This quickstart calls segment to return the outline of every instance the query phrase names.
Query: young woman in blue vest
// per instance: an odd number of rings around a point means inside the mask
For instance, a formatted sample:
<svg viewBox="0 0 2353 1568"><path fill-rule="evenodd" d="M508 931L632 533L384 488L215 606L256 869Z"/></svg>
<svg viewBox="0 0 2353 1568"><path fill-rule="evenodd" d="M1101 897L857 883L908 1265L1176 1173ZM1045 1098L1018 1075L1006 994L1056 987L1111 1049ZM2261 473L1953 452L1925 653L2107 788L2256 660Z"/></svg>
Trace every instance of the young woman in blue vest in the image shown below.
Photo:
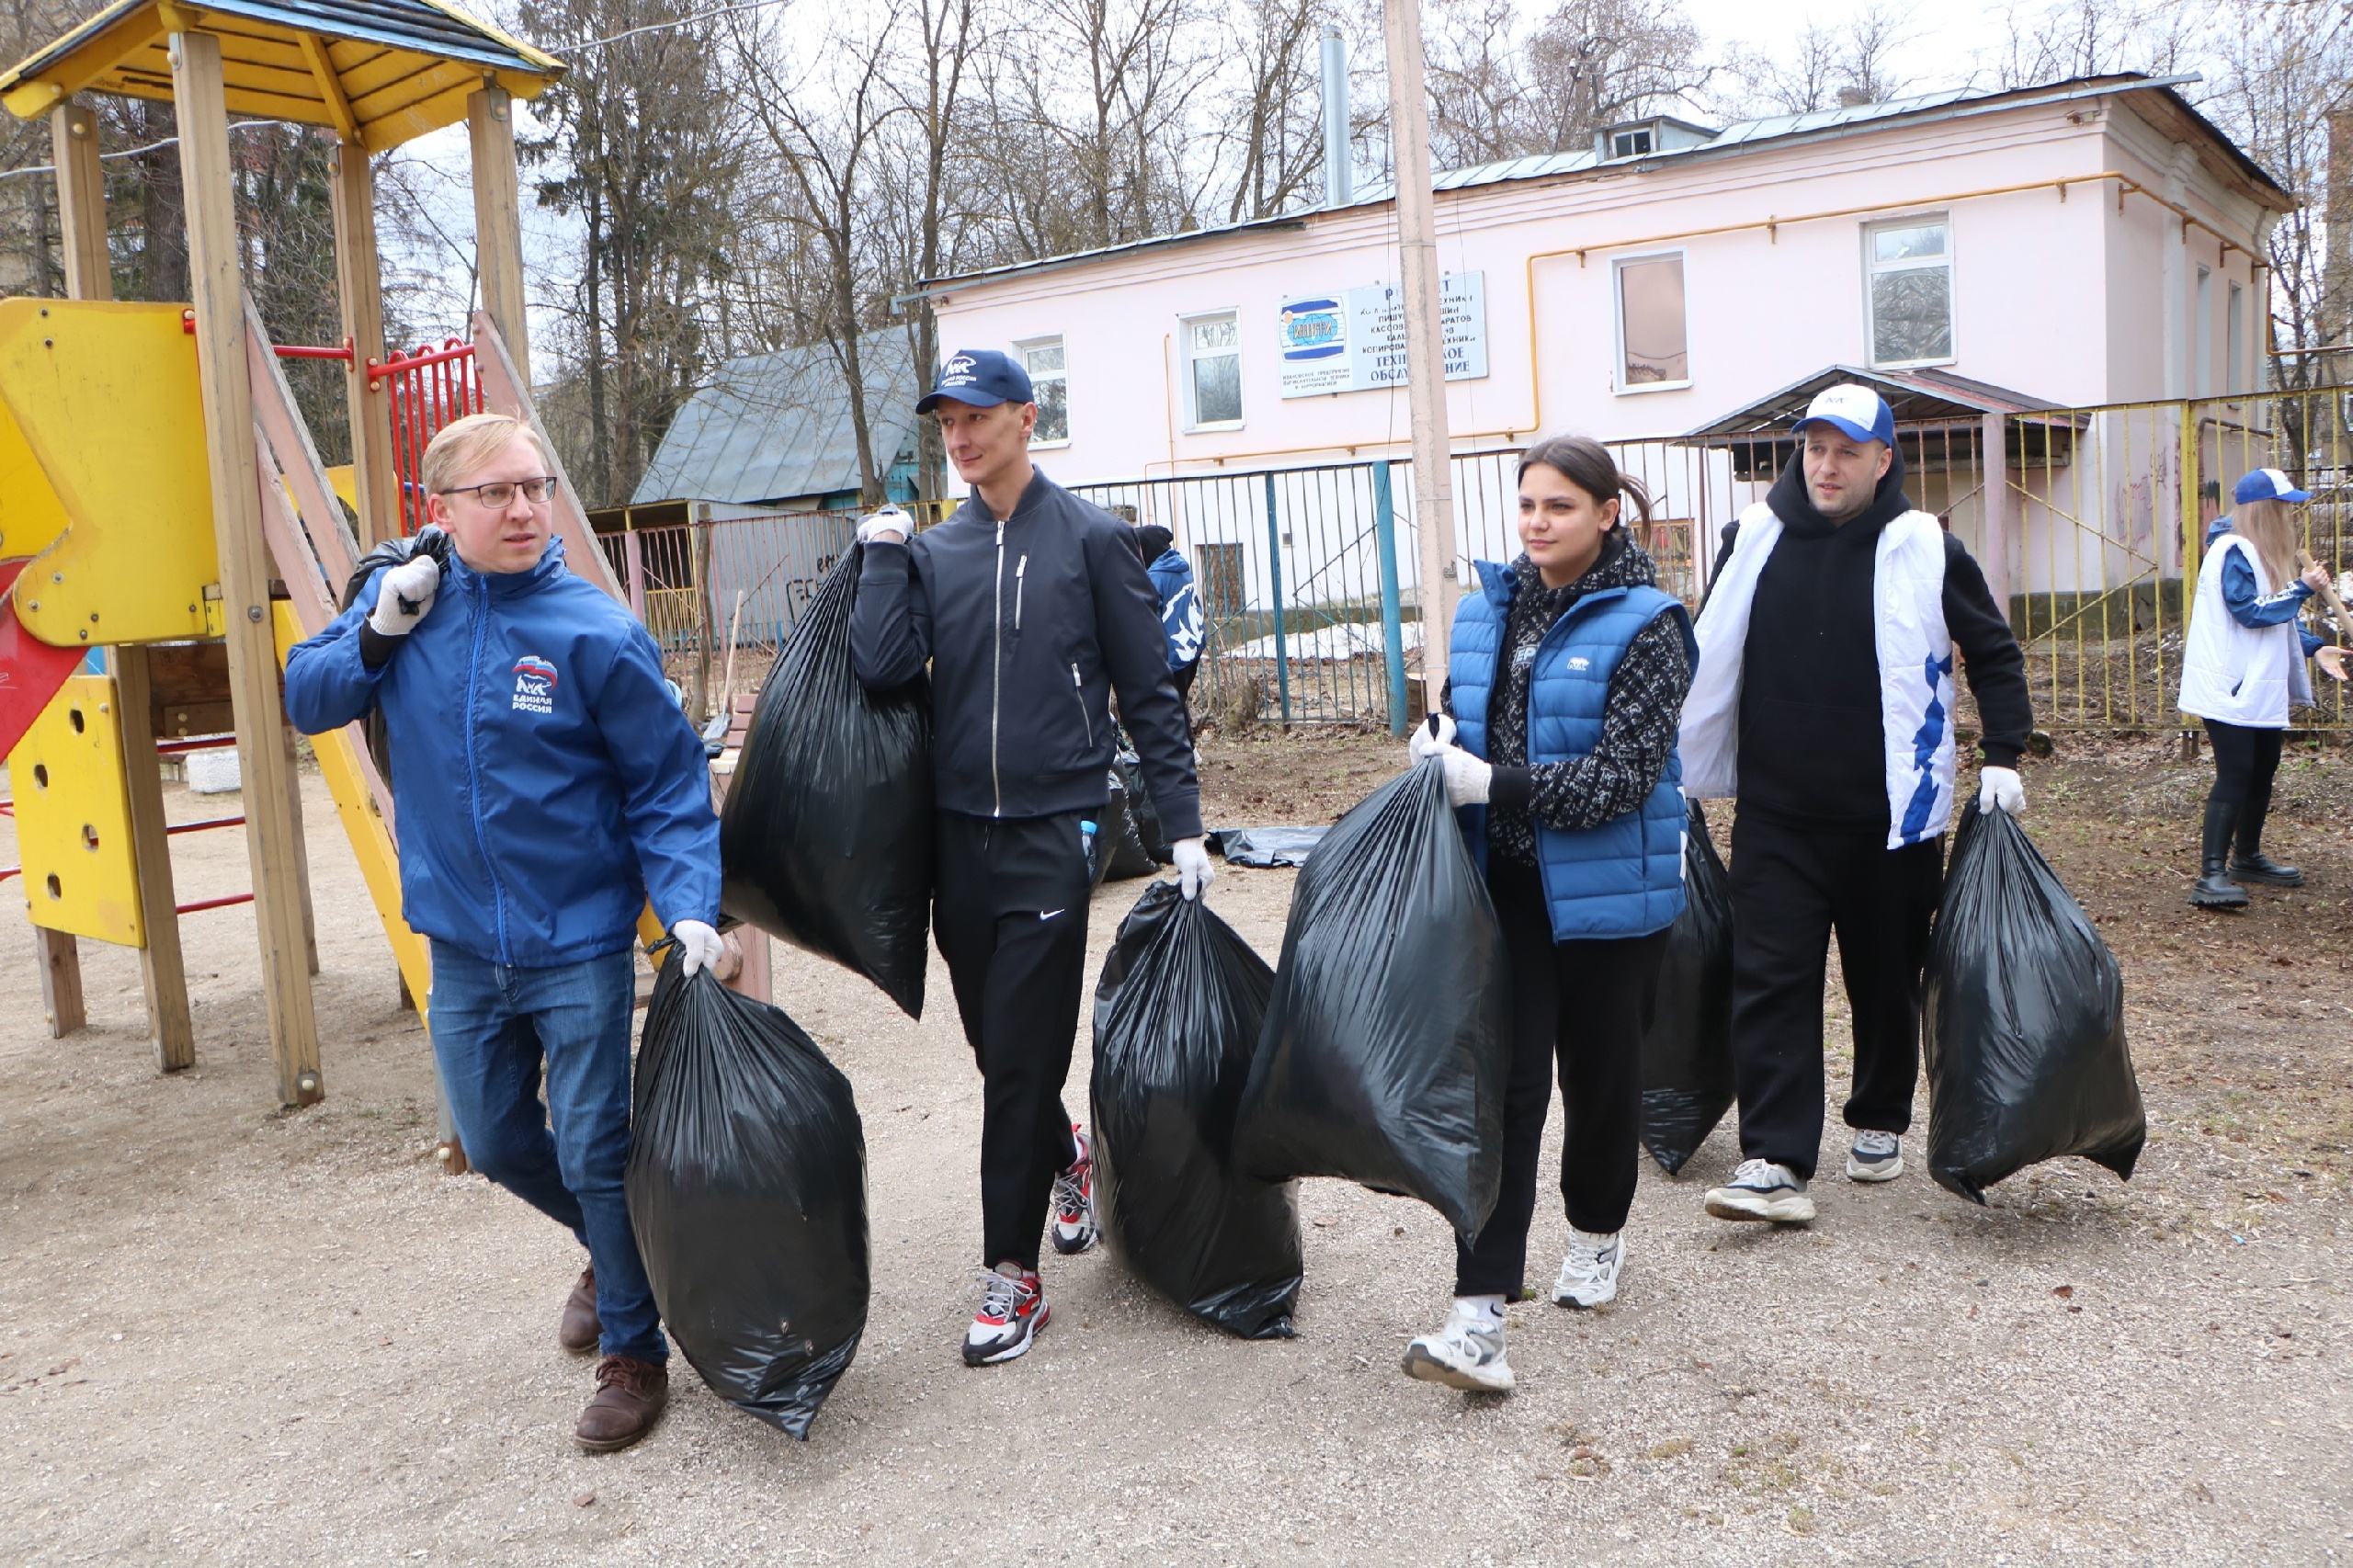
<svg viewBox="0 0 2353 1568"><path fill-rule="evenodd" d="M1524 451L1518 470L1520 556L1508 565L1479 562L1481 591L1461 600L1452 626L1445 715L1415 734L1412 756L1443 759L1449 793L1486 879L1506 941L1513 989L1513 1054L1505 1096L1502 1192L1475 1244L1458 1246L1454 1305L1444 1326L1409 1345L1404 1369L1416 1378L1470 1390L1508 1391L1515 1380L1505 1356L1503 1306L1522 1294L1540 1152L1556 1062L1567 1115L1561 1178L1572 1234L1552 1298L1564 1307L1593 1307L1614 1299L1625 1254L1621 1234L1637 1183L1641 1038L1648 1023L1668 928L1681 909L1684 810L1676 750L1677 723L1698 652L1685 606L1656 587L1654 562L1622 526L1623 502L1647 521L1649 497L1593 439L1555 436Z"/></svg>
<svg viewBox="0 0 2353 1568"><path fill-rule="evenodd" d="M2261 839L2291 703L2316 700L2304 664L2311 658L2339 682L2347 676L2344 651L2301 629L2297 619L2312 595L2329 582L2325 569L2315 564L2297 576L2292 505L2311 499L2280 471L2266 468L2248 472L2234 488L2235 511L2212 524L2198 581L2178 699L2181 711L2205 719L2216 763L2216 777L2204 812L2200 870L2189 898L2194 906L2239 909L2249 902L2242 883L2301 886L2302 871L2273 860L2262 851Z"/></svg>

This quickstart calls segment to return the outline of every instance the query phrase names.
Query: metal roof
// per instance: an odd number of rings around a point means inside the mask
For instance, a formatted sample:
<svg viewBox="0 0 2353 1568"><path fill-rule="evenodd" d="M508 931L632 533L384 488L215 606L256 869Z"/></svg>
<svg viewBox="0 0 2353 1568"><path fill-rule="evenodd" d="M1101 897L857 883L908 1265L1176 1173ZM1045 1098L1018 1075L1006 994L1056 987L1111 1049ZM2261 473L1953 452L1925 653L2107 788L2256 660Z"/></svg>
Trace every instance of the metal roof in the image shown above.
<svg viewBox="0 0 2353 1568"><path fill-rule="evenodd" d="M1768 394L1688 433L1683 439L1709 445L1727 444L1753 436L1787 435L1791 423L1802 415L1815 395L1833 385L1853 383L1871 387L1886 401L1894 418L1900 425L1976 417L1995 413L2041 423L2082 426L2087 419L2056 403L1936 369L1875 369L1834 364L1817 373ZM2033 418L2054 414L2057 418Z"/></svg>
<svg viewBox="0 0 2353 1568"><path fill-rule="evenodd" d="M1666 148L1635 157L1603 160L1593 147L1501 161L1434 175L1434 190L1455 191L1519 181L1577 176L1601 176L1648 171L1690 160L1741 154L1765 145L1833 138L1889 122L1953 119L2130 91L2158 91L2177 111L2211 134L2244 174L2277 194L2281 210L2292 209L2295 201L2273 178L2171 89L2202 80L2195 74L2152 78L2137 73L2119 73L1989 95L1962 88L1870 104L1748 120L1714 131L1696 145ZM952 287L1086 264L1104 256L1245 233L1303 228L1308 221L1342 209L1312 209L1146 239L936 279L910 299L944 292ZM1380 180L1358 189L1352 210L1393 200L1393 183Z"/></svg>
<svg viewBox="0 0 2353 1568"><path fill-rule="evenodd" d="M631 500L631 506L680 498L758 504L858 489L860 478L847 377L831 345L818 344L733 359L723 364L676 415ZM858 339L875 460L884 469L913 449L917 391L911 347L904 329L883 329Z"/></svg>
<svg viewBox="0 0 2353 1568"><path fill-rule="evenodd" d="M0 101L20 118L34 119L77 92L90 91L170 101L173 79L166 44L172 29L195 28L222 40L227 106L231 111L333 128L348 142L381 151L465 118L465 100L489 75L514 96L532 97L564 71L562 62L440 0L210 0L184 8L163 0L117 0L0 77Z"/></svg>

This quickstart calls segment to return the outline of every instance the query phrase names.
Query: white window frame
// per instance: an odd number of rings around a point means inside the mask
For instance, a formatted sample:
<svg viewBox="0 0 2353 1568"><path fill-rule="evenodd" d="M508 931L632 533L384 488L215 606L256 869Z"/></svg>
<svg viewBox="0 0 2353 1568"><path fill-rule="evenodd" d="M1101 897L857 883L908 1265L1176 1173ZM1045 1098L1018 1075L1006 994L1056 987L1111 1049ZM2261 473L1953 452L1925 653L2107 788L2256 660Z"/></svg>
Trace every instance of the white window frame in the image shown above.
<svg viewBox="0 0 2353 1568"><path fill-rule="evenodd" d="M2245 360L2245 314L2246 289L2235 280L2228 280L2225 292L2226 306L2224 329L2225 362L2223 395L2234 398L2243 395L2248 388Z"/></svg>
<svg viewBox="0 0 2353 1568"><path fill-rule="evenodd" d="M1680 248L1613 257L1610 277L1614 349L1612 381L1617 395L1635 395L1689 389L1693 384L1689 372L1691 344L1689 312L1689 273L1687 251ZM1671 259L1682 267L1685 287L1684 320L1687 369L1685 377L1678 381L1631 383L1626 380L1627 352L1621 273L1626 267Z"/></svg>
<svg viewBox="0 0 2353 1568"><path fill-rule="evenodd" d="M1033 438L1029 444L1030 449L1056 449L1069 447L1071 439L1067 428L1070 413L1068 346L1063 334L1050 334L1014 341L1013 346L1025 371L1030 375L1034 390L1041 375L1029 365L1029 356L1032 351L1051 347L1063 349L1063 368L1059 371L1046 373L1044 379L1060 381L1063 385L1065 434L1059 438L1046 439Z"/></svg>
<svg viewBox="0 0 2353 1568"><path fill-rule="evenodd" d="M2194 321L2192 346L2193 397L2212 398L2223 390L2216 383L2213 320L2213 269L2201 264L2195 268Z"/></svg>
<svg viewBox="0 0 2353 1568"><path fill-rule="evenodd" d="M1188 433L1214 433L1244 429L1249 403L1245 394L1243 401L1244 417L1228 420L1203 421L1197 416L1194 329L1199 324L1229 319L1235 324L1234 354L1238 391L1243 387L1244 343L1240 326L1242 313L1239 307L1229 307L1187 312L1178 316L1181 353L1183 429Z"/></svg>
<svg viewBox="0 0 2353 1568"><path fill-rule="evenodd" d="M1655 126L1646 124L1623 127L1607 133L1609 141L1609 157L1611 161L1648 156L1656 151L1657 135ZM1620 149L1620 140L1631 142L1638 138L1644 142L1643 146Z"/></svg>
<svg viewBox="0 0 2353 1568"><path fill-rule="evenodd" d="M1949 210L1938 210L1872 220L1860 225L1863 285L1864 364L1873 369L1905 369L1956 364L1960 358L1956 229ZM1882 271L1924 270L1938 265L1946 271L1949 327L1952 340L1949 352L1942 357L1903 360L1878 359L1873 281ZM1946 234L1941 261L1909 264L1880 264L1875 257L1875 237L1882 231L1919 227L1930 224L1941 225Z"/></svg>

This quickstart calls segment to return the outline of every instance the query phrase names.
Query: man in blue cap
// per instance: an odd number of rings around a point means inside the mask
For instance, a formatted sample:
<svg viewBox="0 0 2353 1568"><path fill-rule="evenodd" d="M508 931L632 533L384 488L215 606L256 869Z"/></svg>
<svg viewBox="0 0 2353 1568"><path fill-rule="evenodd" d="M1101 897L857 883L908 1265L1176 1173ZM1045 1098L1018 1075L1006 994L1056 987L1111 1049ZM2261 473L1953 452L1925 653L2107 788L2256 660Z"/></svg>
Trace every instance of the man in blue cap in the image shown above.
<svg viewBox="0 0 2353 1568"><path fill-rule="evenodd" d="M916 409L938 418L946 452L972 490L948 521L909 539L905 517L888 511L861 524L864 556L852 629L854 667L870 690L893 690L930 669L937 798L934 930L984 1084L982 1164L983 1296L962 1346L968 1366L998 1365L1025 1354L1050 1317L1038 1270L1050 1201L1055 1250L1074 1255L1096 1241L1089 1141L1062 1107L1084 979L1091 878L1087 843L1107 805L1115 744L1109 700L1115 693L1188 899L1211 881L1188 736L1149 577L1124 523L1062 489L1032 466L1028 448L1038 414L1027 371L1002 352L957 351Z"/></svg>
<svg viewBox="0 0 2353 1568"><path fill-rule="evenodd" d="M1848 383L1822 392L1794 428L1801 445L1767 497L1727 528L1710 595L1695 628L1701 651L1678 736L1688 793L1738 799L1731 870L1734 936L1732 1044L1738 1089L1743 1160L1731 1183L1707 1194L1707 1211L1722 1219L1802 1224L1816 1212L1806 1189L1819 1157L1824 1113L1823 996L1829 937L1835 929L1853 1020L1854 1079L1844 1119L1854 1132L1846 1174L1861 1183L1898 1176L1918 1067L1921 984L1955 784L1953 652L1963 655L1981 719L1980 809L2024 810L2017 763L2032 727L2022 653L1977 564L1935 516L1912 508L1891 411L1875 391Z"/></svg>

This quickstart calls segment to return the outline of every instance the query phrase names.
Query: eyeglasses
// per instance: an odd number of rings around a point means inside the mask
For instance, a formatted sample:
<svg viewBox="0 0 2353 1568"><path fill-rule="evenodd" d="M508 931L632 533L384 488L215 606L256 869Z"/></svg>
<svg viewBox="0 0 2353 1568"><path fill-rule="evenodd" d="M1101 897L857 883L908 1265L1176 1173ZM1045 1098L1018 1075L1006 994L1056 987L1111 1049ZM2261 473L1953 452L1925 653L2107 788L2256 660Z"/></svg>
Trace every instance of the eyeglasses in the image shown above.
<svg viewBox="0 0 2353 1568"><path fill-rule="evenodd" d="M494 482L466 487L456 487L438 493L447 495L472 494L485 507L494 510L502 509L512 504L518 491L529 504L543 504L555 493L559 481L552 477L541 477L515 482Z"/></svg>

